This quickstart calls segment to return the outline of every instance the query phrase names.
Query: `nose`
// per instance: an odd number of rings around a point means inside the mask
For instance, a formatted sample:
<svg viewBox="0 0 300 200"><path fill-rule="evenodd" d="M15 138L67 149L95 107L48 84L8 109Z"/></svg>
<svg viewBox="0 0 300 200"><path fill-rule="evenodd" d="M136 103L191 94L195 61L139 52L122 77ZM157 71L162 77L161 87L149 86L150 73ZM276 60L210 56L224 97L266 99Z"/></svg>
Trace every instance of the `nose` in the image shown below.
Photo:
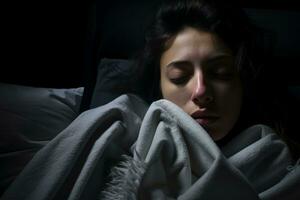
<svg viewBox="0 0 300 200"><path fill-rule="evenodd" d="M208 91L207 82L205 79L204 74L201 70L195 72L195 80L193 86L192 101L194 101L194 103L201 106L205 106L210 103L213 99L213 98L210 92Z"/></svg>

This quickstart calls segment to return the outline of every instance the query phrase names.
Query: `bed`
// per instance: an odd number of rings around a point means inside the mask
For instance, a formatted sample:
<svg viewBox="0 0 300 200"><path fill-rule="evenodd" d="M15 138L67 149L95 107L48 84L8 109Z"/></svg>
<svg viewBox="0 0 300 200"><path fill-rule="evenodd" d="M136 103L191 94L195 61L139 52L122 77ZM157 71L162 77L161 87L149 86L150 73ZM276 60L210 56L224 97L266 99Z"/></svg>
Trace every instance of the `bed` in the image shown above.
<svg viewBox="0 0 300 200"><path fill-rule="evenodd" d="M64 88L41 87L7 83L0 83L0 187L3 200L8 199L110 199L126 198L133 199L137 196L137 189L140 185L142 177L148 181L143 182L143 192L154 199L164 198L197 199L296 199L300 196L297 188L300 184L299 162L293 163L291 158L286 154L286 147L267 127L257 126L247 131L256 132L252 136L239 138L220 151L203 130L200 131L201 138L193 131L200 128L173 104L162 100L150 106L137 96L143 88L130 88L126 87L130 79L130 70L134 62L134 57L143 44L143 34L158 1L134 1L128 3L119 2L106 2L97 7L97 24L95 40L97 45L94 60L85 68L86 80L80 87ZM300 81L291 65L297 58L300 53L300 42L298 38L300 13L296 11L287 11L256 9L246 9L249 14L259 25L267 28L279 41L274 51L271 71L279 73L283 63L287 68L283 80L289 99L292 119L296 121L299 107L300 93L299 87ZM265 154L265 160L276 160L276 162L254 164L256 159ZM174 182L173 188L163 188L168 182ZM164 134L156 135L156 129L162 129ZM160 177L159 182L154 182L150 177ZM124 191L129 191L131 196L124 196ZM290 130L296 128L296 123L292 123ZM194 160L191 167L187 159ZM155 156L155 152L162 152L160 156ZM191 170L196 168L197 172L191 174ZM194 152L205 152L201 156ZM179 118L173 114L180 112ZM130 127L129 131L125 131L124 127ZM225 170L218 174L219 168ZM192 143L202 140L201 144ZM299 141L297 134L293 138ZM134 170L122 171L122 168ZM177 149L180 145L184 151ZM265 143L269 147L264 150ZM185 147L191 145L191 150ZM142 146L149 146L146 150ZM209 187L210 183L216 187ZM221 190L214 189L225 187ZM128 182L119 181L124 179ZM246 131L243 135L248 135Z"/></svg>

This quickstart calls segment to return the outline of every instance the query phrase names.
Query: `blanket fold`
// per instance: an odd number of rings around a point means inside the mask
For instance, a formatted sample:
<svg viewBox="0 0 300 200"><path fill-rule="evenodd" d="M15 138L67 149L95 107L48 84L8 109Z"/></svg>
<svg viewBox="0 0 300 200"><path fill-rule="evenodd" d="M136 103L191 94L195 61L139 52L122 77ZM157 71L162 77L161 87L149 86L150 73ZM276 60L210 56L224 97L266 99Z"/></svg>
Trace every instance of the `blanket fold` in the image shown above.
<svg viewBox="0 0 300 200"><path fill-rule="evenodd" d="M5 200L42 200L65 199L73 200L86 199L199 199L206 200L223 199L227 200L284 199L290 200L299 199L300 173L299 164L293 161L286 145L270 128L263 125L256 125L249 128L238 135L221 149L214 142L205 130L188 115L174 104L166 100L160 100L153 103L149 107L140 99L133 95L123 95L110 103L83 113L55 138L38 152L0 199Z"/></svg>

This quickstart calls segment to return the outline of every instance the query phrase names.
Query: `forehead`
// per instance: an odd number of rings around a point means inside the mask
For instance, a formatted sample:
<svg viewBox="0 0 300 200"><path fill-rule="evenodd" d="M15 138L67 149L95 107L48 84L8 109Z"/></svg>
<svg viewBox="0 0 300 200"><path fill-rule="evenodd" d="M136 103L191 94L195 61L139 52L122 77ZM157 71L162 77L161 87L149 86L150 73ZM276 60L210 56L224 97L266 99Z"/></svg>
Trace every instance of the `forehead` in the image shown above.
<svg viewBox="0 0 300 200"><path fill-rule="evenodd" d="M164 52L161 57L161 61L168 61L179 60L202 61L221 55L232 55L231 50L223 43L221 39L216 36L216 35L209 32L203 31L193 28L189 27L184 29L180 32L173 38L169 41L168 48Z"/></svg>

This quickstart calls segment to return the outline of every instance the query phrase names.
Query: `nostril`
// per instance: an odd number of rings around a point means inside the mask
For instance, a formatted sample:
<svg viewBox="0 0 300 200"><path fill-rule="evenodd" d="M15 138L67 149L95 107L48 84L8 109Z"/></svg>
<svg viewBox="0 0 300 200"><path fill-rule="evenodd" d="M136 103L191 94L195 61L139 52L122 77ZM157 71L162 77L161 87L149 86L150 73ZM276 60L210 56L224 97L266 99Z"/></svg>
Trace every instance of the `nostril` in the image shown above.
<svg viewBox="0 0 300 200"><path fill-rule="evenodd" d="M213 101L213 97L210 95L206 95L205 98L205 102L208 103L209 103Z"/></svg>
<svg viewBox="0 0 300 200"><path fill-rule="evenodd" d="M211 103L212 101L213 103L214 98L210 95L206 93L204 95L196 96L195 95L193 99L192 99L195 103L196 104L201 106L205 106Z"/></svg>

